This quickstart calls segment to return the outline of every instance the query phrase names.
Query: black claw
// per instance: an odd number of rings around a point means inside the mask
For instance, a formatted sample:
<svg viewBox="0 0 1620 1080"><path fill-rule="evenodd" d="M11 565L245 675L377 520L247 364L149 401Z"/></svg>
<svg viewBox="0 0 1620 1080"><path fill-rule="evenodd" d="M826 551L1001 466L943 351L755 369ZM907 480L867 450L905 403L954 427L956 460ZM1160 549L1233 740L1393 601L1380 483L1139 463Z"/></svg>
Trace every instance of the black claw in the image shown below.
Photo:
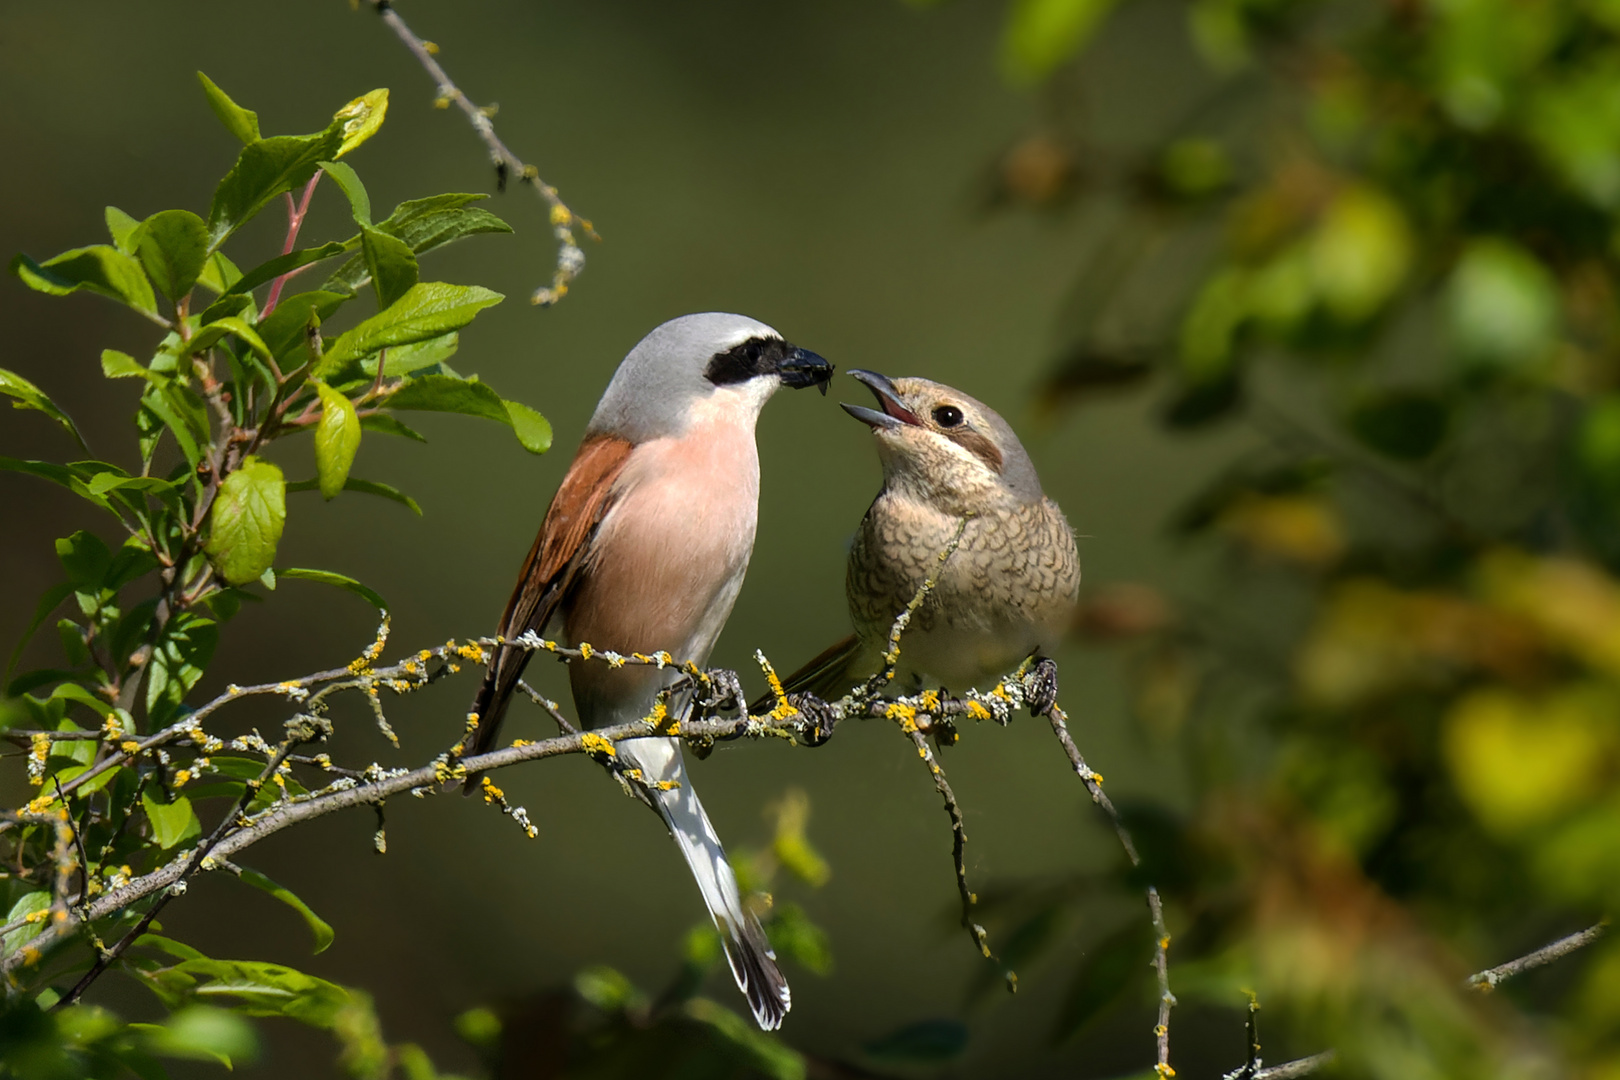
<svg viewBox="0 0 1620 1080"><path fill-rule="evenodd" d="M1026 701L1032 716L1039 718L1048 715L1056 703L1058 695L1058 681L1057 666L1051 658L1042 657L1037 660L1026 681Z"/></svg>
<svg viewBox="0 0 1620 1080"><path fill-rule="evenodd" d="M709 712L714 712L742 708L744 700L740 679L736 672L729 669L710 669L704 673L708 676L708 694L696 697L697 703Z"/></svg>
<svg viewBox="0 0 1620 1080"><path fill-rule="evenodd" d="M788 700L804 717L806 724L801 737L804 745L814 747L823 745L831 738L838 718L827 703L811 692L789 694Z"/></svg>

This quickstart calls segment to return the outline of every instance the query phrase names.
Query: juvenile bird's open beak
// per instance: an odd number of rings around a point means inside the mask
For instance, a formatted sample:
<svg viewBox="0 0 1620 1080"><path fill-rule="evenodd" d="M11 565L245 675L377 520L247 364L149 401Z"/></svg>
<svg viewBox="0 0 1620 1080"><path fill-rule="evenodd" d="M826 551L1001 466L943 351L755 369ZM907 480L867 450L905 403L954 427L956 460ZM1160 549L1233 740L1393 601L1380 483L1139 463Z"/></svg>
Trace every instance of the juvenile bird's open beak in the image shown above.
<svg viewBox="0 0 1620 1080"><path fill-rule="evenodd" d="M846 412L875 429L892 429L904 424L919 426L920 422L917 416L903 404L892 381L884 375L861 369L851 369L848 374L865 384L873 391L882 411L841 403Z"/></svg>
<svg viewBox="0 0 1620 1080"><path fill-rule="evenodd" d="M778 373L784 385L796 389L814 385L819 387L823 396L827 395L828 385L834 373L834 366L817 354L801 348L795 348L778 364Z"/></svg>

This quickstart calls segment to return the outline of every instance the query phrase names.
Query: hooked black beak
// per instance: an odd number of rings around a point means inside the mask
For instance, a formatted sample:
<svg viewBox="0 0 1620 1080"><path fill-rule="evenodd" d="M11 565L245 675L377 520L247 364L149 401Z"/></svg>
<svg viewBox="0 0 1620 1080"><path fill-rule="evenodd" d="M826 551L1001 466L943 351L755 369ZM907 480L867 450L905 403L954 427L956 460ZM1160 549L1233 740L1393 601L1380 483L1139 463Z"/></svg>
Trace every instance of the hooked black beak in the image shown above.
<svg viewBox="0 0 1620 1080"><path fill-rule="evenodd" d="M804 349L796 347L778 363L778 373L784 385L795 389L818 385L823 396L827 395L828 386L835 370L833 365L819 355Z"/></svg>
<svg viewBox="0 0 1620 1080"><path fill-rule="evenodd" d="M881 374L861 369L850 369L849 374L872 389L882 411L841 403L846 412L875 429L893 429L905 424L920 426L919 418L905 406L899 398L897 389L889 378Z"/></svg>

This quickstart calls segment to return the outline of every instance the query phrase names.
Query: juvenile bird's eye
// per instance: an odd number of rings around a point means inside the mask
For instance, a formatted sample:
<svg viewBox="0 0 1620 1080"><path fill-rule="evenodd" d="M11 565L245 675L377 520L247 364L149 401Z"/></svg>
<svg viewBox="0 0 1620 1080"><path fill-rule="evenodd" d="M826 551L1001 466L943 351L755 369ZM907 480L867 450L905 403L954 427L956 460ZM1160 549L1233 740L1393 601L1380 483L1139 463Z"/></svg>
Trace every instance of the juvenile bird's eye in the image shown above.
<svg viewBox="0 0 1620 1080"><path fill-rule="evenodd" d="M933 420L941 427L950 428L956 427L962 424L964 419L963 414L957 407L949 405L942 405L935 408L932 413Z"/></svg>

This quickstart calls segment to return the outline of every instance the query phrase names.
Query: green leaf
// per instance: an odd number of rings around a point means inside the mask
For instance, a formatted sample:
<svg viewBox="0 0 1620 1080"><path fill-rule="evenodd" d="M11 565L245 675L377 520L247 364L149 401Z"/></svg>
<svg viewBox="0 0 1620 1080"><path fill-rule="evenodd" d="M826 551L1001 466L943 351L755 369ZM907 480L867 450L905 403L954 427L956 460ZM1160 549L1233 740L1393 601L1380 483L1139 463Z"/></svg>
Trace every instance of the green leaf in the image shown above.
<svg viewBox="0 0 1620 1080"><path fill-rule="evenodd" d="M152 836L162 849L169 850L188 839L200 835L201 827L188 798L178 795L171 804L162 803L150 786L142 792L142 803L152 828Z"/></svg>
<svg viewBox="0 0 1620 1080"><path fill-rule="evenodd" d="M1368 447L1397 460L1416 461L1427 457L1436 450L1447 434L1450 413L1445 400L1436 395L1412 391L1388 391L1362 399L1351 411L1347 422L1351 432Z"/></svg>
<svg viewBox="0 0 1620 1080"><path fill-rule="evenodd" d="M187 210L168 210L153 215L144 221L127 240L128 246L134 250L152 281L164 295L176 301L188 294L195 284L208 257L208 228L200 217Z"/></svg>
<svg viewBox="0 0 1620 1080"><path fill-rule="evenodd" d="M315 453L321 493L329 501L343 489L361 440L359 420L353 404L347 397L318 380L314 385L323 409L314 433Z"/></svg>
<svg viewBox="0 0 1620 1080"><path fill-rule="evenodd" d="M426 340L459 329L471 322L478 312L501 301L502 295L478 286L461 286L435 282L415 284L387 308L338 337L326 351L317 374L333 372L383 348Z"/></svg>
<svg viewBox="0 0 1620 1080"><path fill-rule="evenodd" d="M89 492L86 479L81 470L48 462L17 459L0 456L0 471L13 471L35 476L64 486L90 501L112 512L112 507L105 497Z"/></svg>
<svg viewBox="0 0 1620 1080"><path fill-rule="evenodd" d="M112 561L111 553L104 543L94 534L84 530L80 530L67 537L57 539L53 545L71 583L83 590L93 592L99 590Z"/></svg>
<svg viewBox="0 0 1620 1080"><path fill-rule="evenodd" d="M466 205L487 197L480 194L444 194L423 199L406 201L395 207L389 218L377 224L378 229L405 242L417 256L463 237L480 233L512 232L510 226L489 211ZM353 291L363 286L369 278L369 271L363 257L357 256L348 261L333 274L324 287Z"/></svg>
<svg viewBox="0 0 1620 1080"><path fill-rule="evenodd" d="M11 271L32 289L54 295L68 295L82 289L108 297L159 321L155 296L139 262L131 256L107 245L96 245L64 252L40 265L21 253L10 264Z"/></svg>
<svg viewBox="0 0 1620 1080"><path fill-rule="evenodd" d="M353 249L359 243L357 239L350 242L332 241L315 248L297 249L269 260L240 275L227 290L232 293L247 292L282 275Z"/></svg>
<svg viewBox="0 0 1620 1080"><path fill-rule="evenodd" d="M255 303L250 294L227 292L218 297L204 309L198 318L199 326L205 327L223 317L234 316L243 318L250 326L257 322L257 311Z"/></svg>
<svg viewBox="0 0 1620 1080"><path fill-rule="evenodd" d="M149 727L163 727L176 714L186 695L203 675L217 645L218 629L213 620L191 613L182 613L170 620L150 660L146 689L146 703Z"/></svg>
<svg viewBox="0 0 1620 1080"><path fill-rule="evenodd" d="M548 451L552 442L552 430L548 421L533 408L515 401L505 400L504 404L512 428L520 443L531 453L542 454Z"/></svg>
<svg viewBox="0 0 1620 1080"><path fill-rule="evenodd" d="M51 905L52 895L49 891L34 891L25 894L15 902L7 914L5 922L9 924L32 914L48 910ZM42 920L27 924L4 935L0 942L0 951L8 953L16 951L39 935L46 926Z"/></svg>
<svg viewBox="0 0 1620 1080"><path fill-rule="evenodd" d="M47 589L42 595L36 606L33 616L10 656L5 671L5 676L9 678L26 645L38 628L74 590L73 582L62 582Z"/></svg>
<svg viewBox="0 0 1620 1080"><path fill-rule="evenodd" d="M1467 360L1489 364L1508 365L1532 362L1550 346L1558 326L1557 284L1547 269L1531 253L1506 240L1486 238L1472 242L1463 253L1446 287L1446 303L1452 337L1459 353Z"/></svg>
<svg viewBox="0 0 1620 1080"><path fill-rule="evenodd" d="M277 466L250 455L222 484L209 515L209 536L205 549L223 578L230 584L241 585L255 580L273 565L277 546L285 524L285 484L282 472Z"/></svg>
<svg viewBox="0 0 1620 1080"><path fill-rule="evenodd" d="M221 252L215 251L209 257L197 282L217 294L223 294L233 286L242 276L235 264Z"/></svg>
<svg viewBox="0 0 1620 1080"><path fill-rule="evenodd" d="M404 242L370 226L363 226L362 231L362 251L380 308L385 308L395 302L417 283L419 274L416 257Z"/></svg>
<svg viewBox="0 0 1620 1080"><path fill-rule="evenodd" d="M101 353L102 371L107 378L138 377L151 379L156 377L131 356L117 350L107 349Z"/></svg>
<svg viewBox="0 0 1620 1080"><path fill-rule="evenodd" d="M421 508L414 499L388 484L349 477L345 482L342 490L376 495L399 503L418 515L422 515ZM289 493L305 491L315 491L320 489L319 479L311 479L288 483L286 489Z"/></svg>
<svg viewBox="0 0 1620 1080"><path fill-rule="evenodd" d="M385 119L389 96L388 88L380 88L369 92L349 102L335 114L334 120L342 122L343 142L334 157L342 157L372 137L381 127Z"/></svg>
<svg viewBox="0 0 1620 1080"><path fill-rule="evenodd" d="M237 228L256 214L274 197L308 182L317 170L319 161L331 158L342 140L342 127L335 124L324 132L303 136L281 136L262 139L245 146L232 169L216 188L208 219L210 243L215 249Z"/></svg>
<svg viewBox="0 0 1620 1080"><path fill-rule="evenodd" d="M159 419L175 438L178 446L191 468L195 470L211 440L205 404L193 390L168 380L153 383L142 396L142 406Z"/></svg>
<svg viewBox="0 0 1620 1080"><path fill-rule="evenodd" d="M306 331L313 317L317 326L352 297L346 294L321 291L312 291L284 297L272 313L261 320L257 328L265 345L277 359L289 356L308 341Z"/></svg>
<svg viewBox="0 0 1620 1080"><path fill-rule="evenodd" d="M384 413L372 413L361 417L361 425L363 429L402 437L425 443L427 438L391 416Z"/></svg>
<svg viewBox="0 0 1620 1080"><path fill-rule="evenodd" d="M494 390L474 378L462 379L446 375L429 374L405 382L383 402L390 409L457 413L480 417L511 424L504 402Z"/></svg>
<svg viewBox="0 0 1620 1080"><path fill-rule="evenodd" d="M825 931L810 920L801 907L790 903L778 903L772 912L772 916L766 928L771 945L781 957L793 960L819 975L827 975L832 971L833 959L829 940Z"/></svg>
<svg viewBox="0 0 1620 1080"><path fill-rule="evenodd" d="M240 879L256 888L269 894L295 910L302 916L314 936L314 953L318 954L326 950L333 942L335 935L333 928L323 920L303 901L289 890L279 885L262 873L244 867L240 874Z"/></svg>
<svg viewBox="0 0 1620 1080"><path fill-rule="evenodd" d="M111 239L118 250L127 255L135 254L129 239L139 225L139 221L117 207L107 206L104 211L104 217Z"/></svg>
<svg viewBox="0 0 1620 1080"><path fill-rule="evenodd" d="M278 572L282 578L316 581L347 590L365 599L383 614L387 614L388 606L385 600L377 593L355 579L329 571L297 568L288 568Z"/></svg>
<svg viewBox="0 0 1620 1080"><path fill-rule="evenodd" d="M200 70L197 75L213 111L227 130L245 144L250 144L261 139L257 114L238 105Z"/></svg>
<svg viewBox="0 0 1620 1080"><path fill-rule="evenodd" d="M400 377L440 365L456 353L459 346L459 334L453 332L412 344L390 347L385 354L380 353L369 357L361 362L361 371L368 376L376 377L378 356L385 356L384 375L390 377Z"/></svg>
<svg viewBox="0 0 1620 1080"><path fill-rule="evenodd" d="M1010 76L1020 82L1035 82L1049 75L1084 47L1114 5L1114 0L1016 0L1006 24L1002 44L1003 65Z"/></svg>
<svg viewBox="0 0 1620 1080"><path fill-rule="evenodd" d="M12 407L20 409L31 409L42 412L66 429L88 453L88 447L72 420L49 399L36 385L19 375L4 369L0 369L0 393L15 399Z"/></svg>
<svg viewBox="0 0 1620 1080"><path fill-rule="evenodd" d="M350 203L353 220L360 226L372 225L369 195L355 170L346 163L322 161L319 166L340 188Z"/></svg>
<svg viewBox="0 0 1620 1080"><path fill-rule="evenodd" d="M1412 259L1412 239L1401 208L1391 198L1369 187L1349 187L1333 201L1308 244L1309 269L1317 295L1330 313L1344 322L1356 322L1371 317L1389 300L1403 280Z"/></svg>
<svg viewBox="0 0 1620 1080"><path fill-rule="evenodd" d="M141 1034L147 1050L158 1055L199 1060L212 1060L231 1070L235 1061L250 1061L257 1057L259 1048L255 1031L246 1019L227 1010L200 1005L192 1005L173 1013L163 1024L131 1023L128 1028Z"/></svg>
<svg viewBox="0 0 1620 1080"><path fill-rule="evenodd" d="M511 233L511 227L497 216L483 209L468 204L488 198L482 194L448 193L400 203L378 227L406 242L417 255L467 236L482 233Z"/></svg>
<svg viewBox="0 0 1620 1080"><path fill-rule="evenodd" d="M183 347L186 353L192 355L200 353L211 347L228 334L236 336L262 358L267 359L271 356L269 348L254 328L241 318L234 316L221 316L199 330Z"/></svg>
<svg viewBox="0 0 1620 1080"><path fill-rule="evenodd" d="M184 960L169 971L187 977L185 981L152 986L173 1006L190 999L201 998L212 1001L228 1000L235 1012L251 1016L287 1016L319 1028L330 1028L351 997L342 987L280 965L259 962L217 960L202 957Z"/></svg>

